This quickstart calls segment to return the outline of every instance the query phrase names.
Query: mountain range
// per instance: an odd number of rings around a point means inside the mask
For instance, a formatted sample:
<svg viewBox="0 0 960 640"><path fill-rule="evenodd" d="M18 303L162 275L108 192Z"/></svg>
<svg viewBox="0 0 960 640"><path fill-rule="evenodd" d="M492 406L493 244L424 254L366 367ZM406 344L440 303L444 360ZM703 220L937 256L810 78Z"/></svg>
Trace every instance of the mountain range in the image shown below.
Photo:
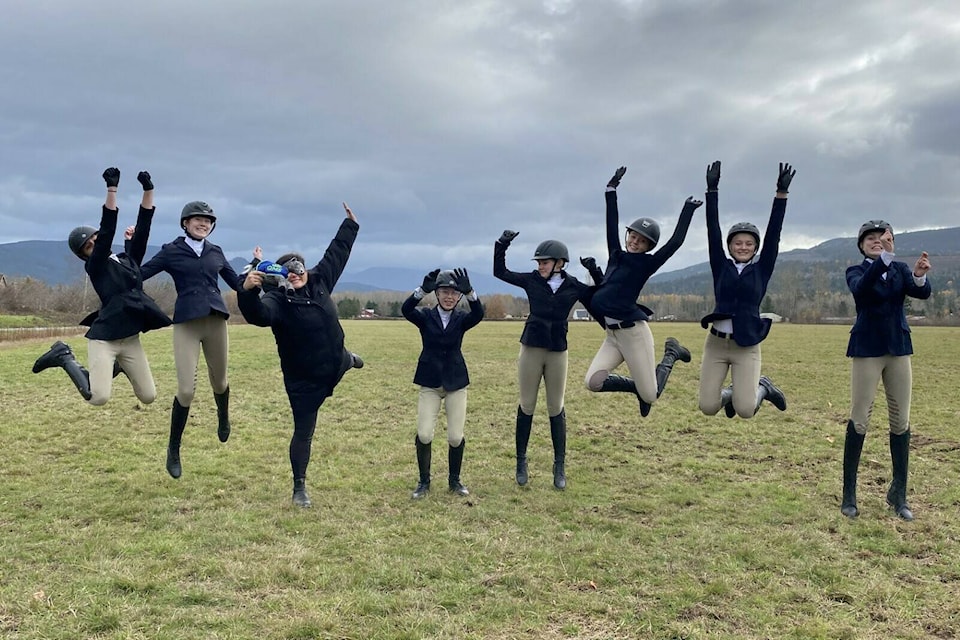
<svg viewBox="0 0 960 640"><path fill-rule="evenodd" d="M82 281L83 272L77 259L62 241L42 241L36 240L0 244L0 273L9 279L30 277L52 286L74 284ZM951 288L960 275L960 227L900 233L896 237L897 257L910 263L923 251L929 252L934 268L933 274L944 285L949 278ZM808 249L797 249L780 253L777 271L802 272L816 271L825 273L831 288L845 288L843 273L846 266L859 261L855 239L847 237L831 239ZM347 269L337 286L337 292L410 291L419 284L423 276L420 271L404 267L384 266L355 271ZM652 278L643 290L648 293L703 294L711 290L710 263L704 262L682 269L659 273ZM521 291L493 277L490 272L479 273L472 269L470 277L480 294L500 293L522 295ZM247 257L231 258L231 265L239 272L247 262ZM147 260L160 249L157 245L147 249ZM114 251L121 251L122 247L116 246Z"/></svg>

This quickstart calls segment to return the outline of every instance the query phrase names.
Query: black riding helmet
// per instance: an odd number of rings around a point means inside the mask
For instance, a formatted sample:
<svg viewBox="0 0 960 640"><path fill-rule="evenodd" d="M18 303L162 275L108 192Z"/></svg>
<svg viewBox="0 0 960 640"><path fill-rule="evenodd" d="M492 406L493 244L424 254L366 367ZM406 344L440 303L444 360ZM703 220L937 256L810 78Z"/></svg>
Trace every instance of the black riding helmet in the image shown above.
<svg viewBox="0 0 960 640"><path fill-rule="evenodd" d="M652 250L658 244L660 237L660 228L658 223L651 218L643 217L635 220L625 228L631 230L650 240Z"/></svg>
<svg viewBox="0 0 960 640"><path fill-rule="evenodd" d="M435 279L435 288L445 287L450 288L456 288L456 279L452 270L441 270L437 275Z"/></svg>
<svg viewBox="0 0 960 640"><path fill-rule="evenodd" d="M876 231L889 231L892 237L893 233L893 229L891 224L883 220L870 220L861 225L858 235L857 246L862 255L866 255L862 248L862 241L867 234Z"/></svg>
<svg viewBox="0 0 960 640"><path fill-rule="evenodd" d="M544 260L546 259L561 260L569 264L569 252L567 246L562 242L555 240L545 240L538 245L534 253L533 260Z"/></svg>
<svg viewBox="0 0 960 640"><path fill-rule="evenodd" d="M202 216L210 219L212 223L211 234L215 228L217 219L211 206L205 202L201 201L193 201L187 203L182 210L180 220L182 229L186 231L185 221L191 217Z"/></svg>
<svg viewBox="0 0 960 640"><path fill-rule="evenodd" d="M754 224L747 222L740 222L733 225L728 232L726 238L726 242L729 252L729 246L733 237L739 233L747 233L753 236L756 242L756 251L759 251L760 243L761 241L759 229Z"/></svg>
<svg viewBox="0 0 960 640"><path fill-rule="evenodd" d="M68 245L71 251L79 258L86 261L86 257L81 252L84 245L93 235L98 233L98 229L90 226L80 226L73 229L68 236Z"/></svg>

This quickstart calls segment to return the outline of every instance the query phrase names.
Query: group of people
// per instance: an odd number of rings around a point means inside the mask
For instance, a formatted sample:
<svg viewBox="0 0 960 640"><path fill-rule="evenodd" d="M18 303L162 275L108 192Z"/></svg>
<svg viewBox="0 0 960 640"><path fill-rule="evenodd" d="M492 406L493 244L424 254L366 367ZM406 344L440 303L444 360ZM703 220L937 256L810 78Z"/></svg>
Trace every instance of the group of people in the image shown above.
<svg viewBox="0 0 960 640"><path fill-rule="evenodd" d="M101 301L101 309L81 322L88 326L89 373L77 361L69 346L58 341L34 364L34 372L62 366L88 403L103 404L110 398L112 379L124 372L141 402L152 403L157 393L138 334L172 323L143 291L142 281L164 270L172 276L178 294L172 324L178 388L173 401L166 467L172 478L181 477L180 444L195 391L199 352L202 347L218 412L218 438L225 443L230 436L227 311L217 283L220 277L236 292L241 313L250 324L272 328L295 425L290 447L294 504L309 508L306 474L319 409L348 370L364 366L361 358L345 348L343 331L331 293L345 267L359 229L356 217L344 202L346 217L319 263L309 270L302 255L289 252L275 262L263 261L259 246L248 268L238 276L217 246L206 240L217 223L212 208L202 201L187 203L181 214L182 235L142 266L153 213L153 181L146 171L137 175L144 192L136 227L127 227L123 254L111 253L117 222L118 169L108 168L103 175L108 190L99 227L74 228L67 242L81 260ZM649 323L654 312L637 301L645 284L681 246L701 200L687 197L672 236L660 248L660 225L650 217L637 218L621 231L617 192L627 167L620 167L609 181L605 192L607 256L605 273L591 256L579 259L594 282L583 284L565 270L571 259L566 244L552 239L541 242L534 251L535 270L516 272L506 267L506 252L519 232L506 229L494 245L493 272L498 279L524 289L530 308L520 339L516 428L516 481L521 487L529 482L527 453L540 384L544 384L554 457L553 485L565 490L567 341L568 318L573 306L581 302L606 332L585 376L586 387L593 392L626 392L637 397L640 416L647 417L664 390L675 362L691 362L691 351L669 336L658 363ZM928 298L930 257L924 252L912 268L894 259L893 228L883 220L871 220L860 228L856 245L865 260L847 270L847 281L858 311L846 354L852 358L851 409L844 446L842 515L855 519L857 468L877 388L882 379L889 408L893 479L886 500L900 519L914 519L906 498L909 453L912 344L904 310L905 297ZM715 299L714 310L700 320L706 334L700 371L699 410L706 415L752 418L765 400L783 412L788 405L783 391L762 373L761 345L772 324L758 311L776 264L789 189L796 172L789 164L780 163L771 213L763 239L756 224L735 223L723 237L719 222L718 196L721 164L718 160L706 169L706 228ZM420 387L414 444L419 475L412 497L419 500L430 493L433 434L442 408L447 418L448 490L460 496L470 495L460 478L466 441L464 432L469 375L462 351L463 335L483 319L484 308L464 268L431 271L403 303L402 315L419 329L422 345L413 381ZM419 305L432 292L437 304L428 308ZM629 376L613 373L624 362Z"/></svg>

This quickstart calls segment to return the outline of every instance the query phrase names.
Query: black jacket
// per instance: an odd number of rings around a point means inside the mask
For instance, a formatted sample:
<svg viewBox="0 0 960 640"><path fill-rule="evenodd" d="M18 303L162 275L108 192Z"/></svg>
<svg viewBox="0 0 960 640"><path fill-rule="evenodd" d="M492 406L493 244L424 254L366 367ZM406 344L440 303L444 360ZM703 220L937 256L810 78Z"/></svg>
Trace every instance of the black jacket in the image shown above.
<svg viewBox="0 0 960 640"><path fill-rule="evenodd" d="M160 251L140 268L144 281L165 270L173 279L177 294L173 322L182 323L215 313L227 319L229 315L218 285L218 274L231 289L237 290L242 282L224 255L220 247L206 240L199 257L182 236L172 242L163 245Z"/></svg>
<svg viewBox="0 0 960 640"><path fill-rule="evenodd" d="M101 308L83 319L79 324L91 327L85 337L94 340L118 340L151 330L169 326L172 322L144 291L139 266L146 250L154 209L140 208L133 238L125 243L126 251L111 258L111 250L117 227L118 210L103 207L101 221L92 252L85 264L85 270L101 302Z"/></svg>
<svg viewBox="0 0 960 640"><path fill-rule="evenodd" d="M647 321L654 312L636 301L646 281L682 246L696 207L685 203L674 232L670 239L653 253L628 253L621 248L619 218L616 190L606 191L606 233L609 258L603 282L597 287L590 303L590 310L601 323L604 316L626 321Z"/></svg>
<svg viewBox="0 0 960 640"><path fill-rule="evenodd" d="M419 328L422 341L422 348L414 378L415 384L432 388L442 388L448 391L455 391L466 387L469 383L468 371L461 349L463 337L466 331L474 327L483 319L484 313L482 304L479 300L469 301L470 313L454 308L445 330L437 308L416 308L420 301L415 295L411 295L404 302L400 310L404 317Z"/></svg>
<svg viewBox="0 0 960 640"><path fill-rule="evenodd" d="M527 295L530 309L520 341L523 345L547 349L551 351L567 351L568 316L572 308L577 302L589 297L588 293L589 287L563 271L561 273L562 282L555 293L547 282L536 270L525 273L514 272L507 269L505 259L507 247L498 241L494 243L494 253L493 274L499 279L510 284L523 288Z"/></svg>
<svg viewBox="0 0 960 640"><path fill-rule="evenodd" d="M775 198L759 255L755 262L747 264L739 274L733 260L727 257L719 220L717 192L707 192L706 197L706 215L710 263L714 281L715 307L712 313L701 319L701 326L706 329L714 320L733 319L733 339L740 346L748 347L758 344L765 339L770 330L771 320L759 317L759 309L775 267L787 200Z"/></svg>
<svg viewBox="0 0 960 640"><path fill-rule="evenodd" d="M243 317L251 324L271 327L275 338L286 389L293 405L297 395L328 395L350 365L351 355L344 347L344 333L340 324L336 306L330 295L345 267L360 226L350 219L344 219L321 260L309 270L306 284L299 289L273 288L260 295L260 289L240 290L238 294L238 304Z"/></svg>
<svg viewBox="0 0 960 640"><path fill-rule="evenodd" d="M887 355L900 356L913 354L911 337L904 310L904 301L907 296L925 300L931 296L931 285L928 277L922 287L916 286L910 266L902 262L894 261L888 267L880 258L872 261L864 259L863 263L846 268L846 281L856 303L857 318L851 330L846 356L851 357L878 357Z"/></svg>

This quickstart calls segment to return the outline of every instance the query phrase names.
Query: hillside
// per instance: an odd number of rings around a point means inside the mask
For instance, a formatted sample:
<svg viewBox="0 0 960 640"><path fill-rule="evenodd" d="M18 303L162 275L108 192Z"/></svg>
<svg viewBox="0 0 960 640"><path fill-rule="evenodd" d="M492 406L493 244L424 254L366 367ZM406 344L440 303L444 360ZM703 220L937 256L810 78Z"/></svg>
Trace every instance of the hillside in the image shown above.
<svg viewBox="0 0 960 640"><path fill-rule="evenodd" d="M846 293L845 270L849 266L862 260L853 237L831 239L808 249L797 249L781 253L770 288L770 293L778 293L798 287L800 291L813 291ZM912 264L922 251L927 251L933 265L931 277L935 291L950 290L957 292L957 284L960 280L960 227L945 229L902 233L896 236L897 259ZM644 289L644 294L706 295L712 293L712 279L708 262L704 262L687 268L658 274L652 277Z"/></svg>
<svg viewBox="0 0 960 640"><path fill-rule="evenodd" d="M847 266L860 260L854 239L849 237L831 239L808 249L798 249L781 253L770 289L771 294L795 290L846 293L844 273ZM0 273L9 279L31 277L52 286L77 284L83 280L83 272L76 258L62 241L24 241L0 245ZM908 232L896 235L898 258L912 263L923 249L930 254L934 269L932 275L935 290L956 290L960 277L960 228ZM418 285L423 274L416 270L402 267L384 266L355 271L348 268L336 289L341 292L409 291ZM651 278L644 290L644 295L669 294L711 296L712 282L708 263L704 262L687 268L660 273ZM471 272L471 279L479 291L486 294L503 293L517 295L523 292L496 279L489 272L481 273ZM230 262L237 271L241 270L248 260L244 257L233 257ZM147 252L147 260L159 250L159 246L149 246Z"/></svg>

